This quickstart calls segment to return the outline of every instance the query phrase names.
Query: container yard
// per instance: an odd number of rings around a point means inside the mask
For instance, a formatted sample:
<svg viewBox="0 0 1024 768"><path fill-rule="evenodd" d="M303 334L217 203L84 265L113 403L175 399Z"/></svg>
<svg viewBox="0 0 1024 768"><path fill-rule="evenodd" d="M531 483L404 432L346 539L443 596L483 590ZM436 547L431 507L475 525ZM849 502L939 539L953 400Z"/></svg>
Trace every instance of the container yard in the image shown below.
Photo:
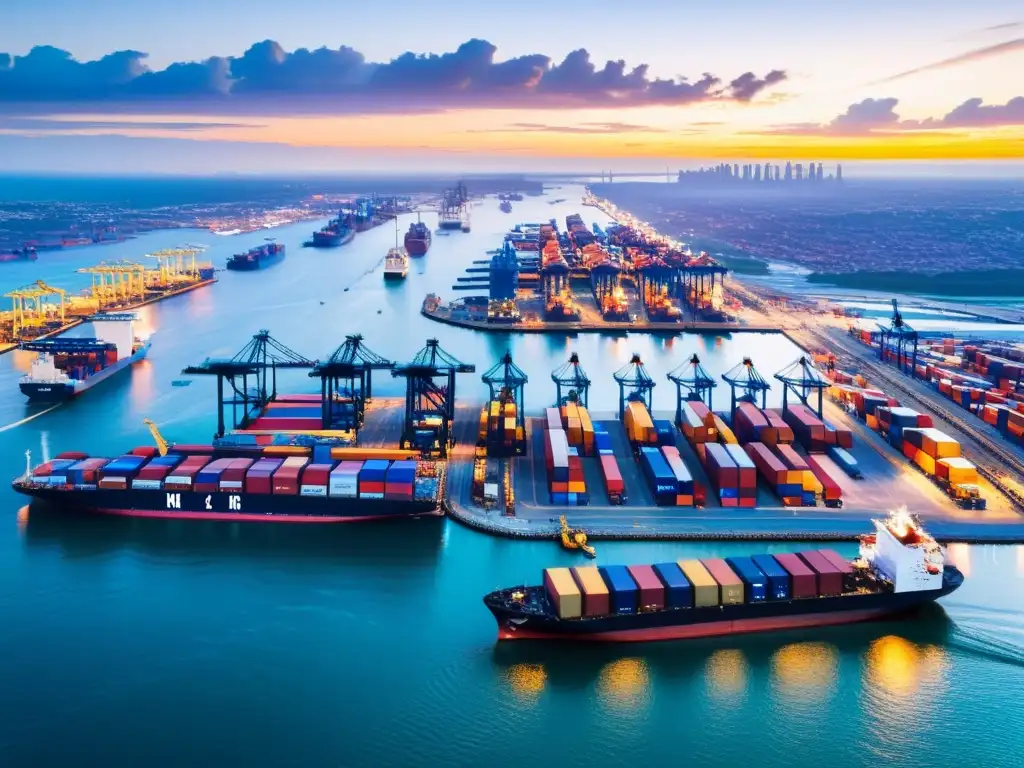
<svg viewBox="0 0 1024 768"><path fill-rule="evenodd" d="M203 251L197 248L166 249L148 255L157 261L155 268L133 262L102 263L77 270L91 276L92 285L77 296L41 281L6 293L5 297L12 301L12 309L0 313L0 354L16 348L19 343L50 338L78 325L91 316L104 312L127 311L182 294L213 283L216 279L213 265L196 260Z"/></svg>

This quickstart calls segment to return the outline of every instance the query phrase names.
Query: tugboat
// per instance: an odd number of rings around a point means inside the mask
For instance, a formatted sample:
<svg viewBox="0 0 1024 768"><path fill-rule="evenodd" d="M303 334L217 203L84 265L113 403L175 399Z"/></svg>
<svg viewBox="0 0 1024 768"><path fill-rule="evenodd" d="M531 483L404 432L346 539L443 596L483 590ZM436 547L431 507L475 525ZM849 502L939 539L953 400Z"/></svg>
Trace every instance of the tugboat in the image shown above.
<svg viewBox="0 0 1024 768"><path fill-rule="evenodd" d="M422 256L428 251L432 240L431 233L428 227L420 220L418 215L417 222L410 224L409 229L405 235L404 242L405 248L410 256Z"/></svg>
<svg viewBox="0 0 1024 768"><path fill-rule="evenodd" d="M398 216L395 216L396 246L388 251L385 258L384 275L384 280L404 280L408 275L409 255L407 249L398 244L399 229L398 224Z"/></svg>
<svg viewBox="0 0 1024 768"><path fill-rule="evenodd" d="M500 210L505 213L511 213L512 209L511 203L507 200L502 200L499 206Z"/></svg>

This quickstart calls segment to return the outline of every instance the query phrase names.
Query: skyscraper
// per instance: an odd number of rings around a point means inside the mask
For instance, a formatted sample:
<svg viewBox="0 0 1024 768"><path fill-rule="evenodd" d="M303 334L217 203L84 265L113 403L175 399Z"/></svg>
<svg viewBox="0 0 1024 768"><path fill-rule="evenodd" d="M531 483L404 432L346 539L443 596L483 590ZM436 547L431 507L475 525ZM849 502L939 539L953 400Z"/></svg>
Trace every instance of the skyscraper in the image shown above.
<svg viewBox="0 0 1024 768"><path fill-rule="evenodd" d="M784 180L788 181L792 180L793 176L793 168L792 163L788 161L785 167Z"/></svg>
<svg viewBox="0 0 1024 768"><path fill-rule="evenodd" d="M765 182L773 180L773 176L772 167L770 163L766 162L764 168L764 178Z"/></svg>
<svg viewBox="0 0 1024 768"><path fill-rule="evenodd" d="M842 168L841 164L837 164L836 169L836 173L835 177L836 181L842 181Z"/></svg>
<svg viewBox="0 0 1024 768"><path fill-rule="evenodd" d="M817 170L817 180L822 182L824 178L823 163L819 162Z"/></svg>
<svg viewBox="0 0 1024 768"><path fill-rule="evenodd" d="M762 177L762 166L758 163L754 168L754 182L760 182Z"/></svg>
<svg viewBox="0 0 1024 768"><path fill-rule="evenodd" d="M795 166L795 179L800 182L803 178L803 164L798 162Z"/></svg>

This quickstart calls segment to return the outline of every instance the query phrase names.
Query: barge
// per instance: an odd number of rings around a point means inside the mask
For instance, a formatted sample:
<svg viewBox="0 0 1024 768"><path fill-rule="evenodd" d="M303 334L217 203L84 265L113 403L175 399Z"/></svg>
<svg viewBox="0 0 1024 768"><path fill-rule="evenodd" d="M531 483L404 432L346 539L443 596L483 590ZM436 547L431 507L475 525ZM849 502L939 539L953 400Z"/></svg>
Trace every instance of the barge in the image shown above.
<svg viewBox="0 0 1024 768"><path fill-rule="evenodd" d="M942 549L913 516L901 511L875 523L876 533L862 537L859 558L850 562L831 550L720 559L690 560L652 565L545 569L541 586L522 586L490 592L483 600L497 622L499 640L527 639L619 642L698 638L853 623L906 613L949 594L961 586L964 576L954 565L945 563Z"/></svg>

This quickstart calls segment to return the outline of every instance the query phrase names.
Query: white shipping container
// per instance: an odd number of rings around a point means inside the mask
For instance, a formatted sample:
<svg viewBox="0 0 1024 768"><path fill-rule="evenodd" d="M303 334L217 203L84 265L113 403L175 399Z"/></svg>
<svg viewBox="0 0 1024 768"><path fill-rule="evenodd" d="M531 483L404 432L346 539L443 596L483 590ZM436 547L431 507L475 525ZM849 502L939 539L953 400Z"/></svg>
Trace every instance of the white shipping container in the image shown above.
<svg viewBox="0 0 1024 768"><path fill-rule="evenodd" d="M177 485L192 486L192 478L187 476L169 476L165 479L165 483L172 485Z"/></svg>
<svg viewBox="0 0 1024 768"><path fill-rule="evenodd" d="M360 494L359 498L368 499L384 499L384 493L370 493L368 492Z"/></svg>
<svg viewBox="0 0 1024 768"><path fill-rule="evenodd" d="M560 430L549 430L547 433L550 437L553 466L560 468L568 468L568 462L569 448L565 432Z"/></svg>
<svg viewBox="0 0 1024 768"><path fill-rule="evenodd" d="M315 486L313 485L303 485L300 489L300 496L317 496L324 497L328 495L328 487L320 485Z"/></svg>
<svg viewBox="0 0 1024 768"><path fill-rule="evenodd" d="M284 459L282 466L293 467L304 467L309 461L308 457L293 456Z"/></svg>
<svg viewBox="0 0 1024 768"><path fill-rule="evenodd" d="M243 485L243 481L230 481L222 480L219 486L221 490L238 490L242 489Z"/></svg>
<svg viewBox="0 0 1024 768"><path fill-rule="evenodd" d="M132 489L149 490L158 490L161 488L162 484L160 480L134 479L132 482Z"/></svg>
<svg viewBox="0 0 1024 768"><path fill-rule="evenodd" d="M332 474L330 477L330 495L352 498L357 497L358 485L358 476L355 474Z"/></svg>

